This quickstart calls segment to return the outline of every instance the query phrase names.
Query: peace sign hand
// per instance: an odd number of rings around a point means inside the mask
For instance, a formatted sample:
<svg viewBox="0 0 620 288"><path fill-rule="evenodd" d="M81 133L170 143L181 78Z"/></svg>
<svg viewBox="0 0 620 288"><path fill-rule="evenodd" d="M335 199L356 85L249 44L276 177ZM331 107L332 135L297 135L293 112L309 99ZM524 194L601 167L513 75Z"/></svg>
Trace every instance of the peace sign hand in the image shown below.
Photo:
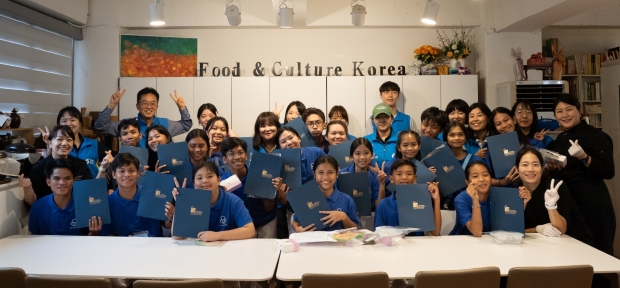
<svg viewBox="0 0 620 288"><path fill-rule="evenodd" d="M271 112L276 115L279 120L281 112L283 110L284 106L281 106L278 110L278 105L276 101L274 105L274 110Z"/></svg>
<svg viewBox="0 0 620 288"><path fill-rule="evenodd" d="M176 197L179 193L177 189L177 188L185 188L186 186L187 180L188 179L184 178L183 185L180 187L180 186L176 178L177 177L174 177L175 187L173 190L173 197L176 202Z"/></svg>
<svg viewBox="0 0 620 288"><path fill-rule="evenodd" d="M180 111L186 108L186 105L183 98L177 95L177 91L175 89L174 91L174 95L171 93L169 94L172 99L178 107Z"/></svg>
<svg viewBox="0 0 620 288"><path fill-rule="evenodd" d="M554 185L556 179L552 179L551 182L550 189L547 189L544 196L545 200L545 207L550 210L557 209L557 204L556 204L560 197L559 196L558 191L557 191L562 184L564 180L560 181L557 185Z"/></svg>
<svg viewBox="0 0 620 288"><path fill-rule="evenodd" d="M582 147L578 144L578 140L572 141L574 140L570 140L568 141L572 144L568 151L570 155L571 156L579 158L585 154L585 152Z"/></svg>
<svg viewBox="0 0 620 288"><path fill-rule="evenodd" d="M534 134L534 138L540 141L544 141L544 137L549 130L550 132L550 129L542 129L541 131Z"/></svg>
<svg viewBox="0 0 620 288"><path fill-rule="evenodd" d="M110 101L108 105L109 110L110 109L114 109L119 103L126 90L124 88L122 92L121 92L119 87L117 91L110 97Z"/></svg>
<svg viewBox="0 0 620 288"><path fill-rule="evenodd" d="M381 183L385 183L385 182L387 178L387 174L384 172L385 160L382 164L381 168L378 167L378 163L375 163L375 166L369 166L369 169L374 172L377 173L377 178L380 184Z"/></svg>
<svg viewBox="0 0 620 288"><path fill-rule="evenodd" d="M51 139L50 138L50 132L47 126L45 126L45 131L44 131L39 127L36 128L41 132L41 136L44 142L45 142L49 147Z"/></svg>

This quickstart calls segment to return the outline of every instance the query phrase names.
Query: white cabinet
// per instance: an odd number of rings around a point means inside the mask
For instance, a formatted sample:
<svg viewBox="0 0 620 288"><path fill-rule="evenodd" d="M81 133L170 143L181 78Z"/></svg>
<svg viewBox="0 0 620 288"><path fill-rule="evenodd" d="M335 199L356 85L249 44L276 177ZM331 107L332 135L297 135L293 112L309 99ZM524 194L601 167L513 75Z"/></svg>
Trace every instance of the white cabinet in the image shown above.
<svg viewBox="0 0 620 288"><path fill-rule="evenodd" d="M441 98L442 94L440 82L441 82L441 76L435 75L424 75L422 76L403 76L403 84L401 88L404 100L404 112L410 116L415 121L417 129L420 129L421 125L420 121L422 112L429 107L434 106L443 109L441 105Z"/></svg>
<svg viewBox="0 0 620 288"><path fill-rule="evenodd" d="M200 77L198 78L194 78L194 110L190 111L193 120L193 128L201 128L197 113L200 106L207 103L211 103L217 108L219 116L224 117L229 122L229 126L231 125L232 113L232 77Z"/></svg>
<svg viewBox="0 0 620 288"><path fill-rule="evenodd" d="M234 77L232 80L232 119L231 119L233 130L241 137L249 137L254 135L254 124L258 115L262 112L270 111L269 100L269 77Z"/></svg>
<svg viewBox="0 0 620 288"><path fill-rule="evenodd" d="M332 107L336 105L342 105L347 111L349 120L348 133L357 137L361 137L365 135L366 114L365 101L365 77L349 76L343 76L341 77L327 77L327 106L326 115Z"/></svg>
<svg viewBox="0 0 620 288"><path fill-rule="evenodd" d="M478 102L478 79L477 75L441 75L441 103L439 108L444 109L451 100L456 99L462 99L470 105L473 103Z"/></svg>
<svg viewBox="0 0 620 288"><path fill-rule="evenodd" d="M272 111L276 102L280 108L280 106L286 106L280 113L280 123L284 123L286 107L291 101L301 101L308 108L312 107L320 109L327 114L326 93L326 77L314 76L312 77L272 77L268 78L270 87L269 92L269 107L272 108L268 111Z"/></svg>

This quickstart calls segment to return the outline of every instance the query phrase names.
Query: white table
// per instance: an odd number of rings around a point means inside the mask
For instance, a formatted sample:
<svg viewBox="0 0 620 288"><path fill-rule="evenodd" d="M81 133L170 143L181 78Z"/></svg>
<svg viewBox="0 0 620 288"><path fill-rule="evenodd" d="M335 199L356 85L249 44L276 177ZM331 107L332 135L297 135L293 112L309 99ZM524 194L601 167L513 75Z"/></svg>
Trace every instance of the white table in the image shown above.
<svg viewBox="0 0 620 288"><path fill-rule="evenodd" d="M276 248L275 239L254 239L229 241L222 247L188 246L174 244L175 240L168 238L61 236L22 236L16 235L0 240L0 267L21 267L27 274L42 275L83 276L141 279L162 279L217 278L226 281L262 281L272 278L278 261L279 252Z"/></svg>
<svg viewBox="0 0 620 288"><path fill-rule="evenodd" d="M302 244L299 252L281 253L276 275L278 279L285 281L300 281L304 273L339 274L373 272L383 271L387 273L391 279L413 279L417 272L433 270L453 270L492 266L499 267L502 275L507 275L510 268L524 266L557 266L587 264L594 266L594 273L620 273L620 260L617 259L565 235L558 238L547 237L537 234L527 234L522 244L497 244L491 241L491 235L478 238L471 236L407 237L403 245L390 247L380 244L350 247L337 243Z"/></svg>

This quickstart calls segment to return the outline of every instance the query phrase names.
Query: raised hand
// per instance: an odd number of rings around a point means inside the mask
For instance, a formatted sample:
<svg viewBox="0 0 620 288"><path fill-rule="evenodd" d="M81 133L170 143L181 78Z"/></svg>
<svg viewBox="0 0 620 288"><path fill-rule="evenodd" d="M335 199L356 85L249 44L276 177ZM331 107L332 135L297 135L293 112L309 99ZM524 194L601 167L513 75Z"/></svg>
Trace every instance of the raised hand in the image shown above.
<svg viewBox="0 0 620 288"><path fill-rule="evenodd" d="M516 183L520 179L519 176L518 171L516 166L512 166L514 167L510 170L508 175L500 181L500 185L505 186L506 186L512 183Z"/></svg>
<svg viewBox="0 0 620 288"><path fill-rule="evenodd" d="M585 154L585 152L582 147L578 144L578 140L573 141L571 140L568 141L571 143L571 147L568 150L568 151L570 155L571 156L579 158Z"/></svg>
<svg viewBox="0 0 620 288"><path fill-rule="evenodd" d="M110 109L113 109L118 105L126 90L124 88L122 92L121 92L119 87L117 91L110 97L110 101L108 105L109 110Z"/></svg>
<svg viewBox="0 0 620 288"><path fill-rule="evenodd" d="M551 131L548 129L545 129L541 130L541 131L534 134L534 138L540 141L544 141L544 137L548 131Z"/></svg>
<svg viewBox="0 0 620 288"><path fill-rule="evenodd" d="M104 168L102 169L107 169L111 163L114 159L114 158L111 153L113 151L109 150L105 152L106 154L106 155L101 162L100 167Z"/></svg>
<svg viewBox="0 0 620 288"><path fill-rule="evenodd" d="M171 171L161 171L162 169L166 167L166 165L165 164L161 166L157 165L159 164L159 160L158 160L155 165L155 170L154 172L165 174L171 173L169 172Z"/></svg>
<svg viewBox="0 0 620 288"><path fill-rule="evenodd" d="M476 186L477 183L476 182L472 182L467 186L466 191L472 199L474 199L478 200L478 192Z"/></svg>
<svg viewBox="0 0 620 288"><path fill-rule="evenodd" d="M177 106L178 106L179 110L181 110L185 109L186 105L183 98L177 95L177 91L175 89L174 91L174 95L171 93L169 94L170 96Z"/></svg>
<svg viewBox="0 0 620 288"><path fill-rule="evenodd" d="M484 159L486 156L488 149L489 148L483 148L481 149L477 152L474 154L477 156Z"/></svg>
<svg viewBox="0 0 620 288"><path fill-rule="evenodd" d="M427 182L428 186L428 189L431 195L431 197L434 202L435 203L439 203L435 201L440 201L440 194L438 186L439 183L437 182Z"/></svg>
<svg viewBox="0 0 620 288"><path fill-rule="evenodd" d="M369 169L374 172L377 173L377 178L380 184L381 183L385 183L385 182L387 178L387 174L384 172L385 160L382 164L381 168L379 168L378 163L375 163L375 166L369 166Z"/></svg>
<svg viewBox="0 0 620 288"><path fill-rule="evenodd" d="M44 131L39 127L36 128L41 132L41 136L44 142L49 146L50 144L50 140L51 140L49 136L50 136L50 132L47 126L45 126L45 131Z"/></svg>
<svg viewBox="0 0 620 288"><path fill-rule="evenodd" d="M176 178L177 177L174 177L175 187L173 190L173 197L176 202L176 197L179 193L177 189L175 188L185 188L186 186L187 179L185 178L182 186L180 186Z"/></svg>
<svg viewBox="0 0 620 288"><path fill-rule="evenodd" d="M281 112L283 110L284 106L282 106L279 108L278 109L278 105L276 101L274 105L274 110L271 112L276 115L279 120Z"/></svg>
<svg viewBox="0 0 620 288"><path fill-rule="evenodd" d="M32 185L31 181L29 178L25 178L24 174L20 174L19 176L18 174L18 186L22 188L31 187Z"/></svg>
<svg viewBox="0 0 620 288"><path fill-rule="evenodd" d="M550 189L547 189L544 196L545 200L545 207L548 209L557 209L557 202L560 198L557 189L562 185L563 181L564 180L560 181L557 185L554 185L556 179L552 179L551 182Z"/></svg>

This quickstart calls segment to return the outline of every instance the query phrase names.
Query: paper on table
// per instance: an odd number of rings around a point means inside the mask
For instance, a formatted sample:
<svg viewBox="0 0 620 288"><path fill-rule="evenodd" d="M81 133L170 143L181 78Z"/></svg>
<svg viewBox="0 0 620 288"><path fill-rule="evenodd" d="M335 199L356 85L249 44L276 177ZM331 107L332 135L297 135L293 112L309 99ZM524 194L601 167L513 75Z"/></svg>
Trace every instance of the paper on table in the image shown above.
<svg viewBox="0 0 620 288"><path fill-rule="evenodd" d="M242 184L237 175L235 174L232 175L232 176L220 182L220 186L221 186L225 187L227 192L231 192L236 190L242 186Z"/></svg>
<svg viewBox="0 0 620 288"><path fill-rule="evenodd" d="M289 236L289 239L292 239L301 244L302 243L308 243L331 242L338 242L327 235L331 232L327 231L309 231L311 232L293 233Z"/></svg>
<svg viewBox="0 0 620 288"><path fill-rule="evenodd" d="M173 242L174 244L182 246L198 246L217 247L221 247L229 241L223 241L205 242L195 238L186 238L188 239L181 240L177 240Z"/></svg>

